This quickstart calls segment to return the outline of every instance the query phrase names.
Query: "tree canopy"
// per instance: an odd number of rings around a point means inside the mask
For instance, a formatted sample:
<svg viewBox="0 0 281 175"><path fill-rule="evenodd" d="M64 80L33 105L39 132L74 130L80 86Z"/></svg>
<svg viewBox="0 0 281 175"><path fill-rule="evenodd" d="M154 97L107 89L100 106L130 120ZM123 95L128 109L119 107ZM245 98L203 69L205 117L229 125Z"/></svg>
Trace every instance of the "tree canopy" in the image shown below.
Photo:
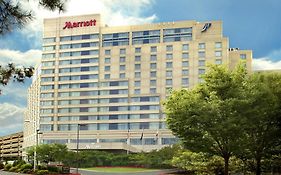
<svg viewBox="0 0 281 175"><path fill-rule="evenodd" d="M264 138L273 139L276 135L270 137L270 135L278 130L277 121L273 116L280 116L280 106L278 106L277 93L273 94L273 89L268 88L271 86L281 89L280 76L273 84L268 81L261 81L261 76L251 75L247 74L246 69L239 65L235 70L229 71L225 66L210 66L208 71L204 77L205 82L192 89L183 89L178 91L174 91L164 104L166 109L168 126L182 141L187 149L197 152L202 152L220 156L224 158L225 166L224 174L228 175L228 163L231 156L247 155L251 155L250 157L255 158L253 154L266 145L264 144L277 145ZM270 128L269 123L274 125L272 132L269 132ZM258 148L254 147L262 143L264 145ZM257 170L259 168L257 163Z"/></svg>
<svg viewBox="0 0 281 175"><path fill-rule="evenodd" d="M19 1L16 4L14 1L6 0L0 0L0 13L1 11L0 20L0 36L12 31L16 28L20 28L27 24L30 21L35 18L32 14L32 9L24 9L21 5ZM65 6L65 0L38 0L38 5L39 5L49 10L53 11L58 10L59 12L65 10L64 4Z"/></svg>
<svg viewBox="0 0 281 175"><path fill-rule="evenodd" d="M32 9L24 9L21 5L20 1L14 2L15 1L5 0L0 0L0 37L14 30L22 27L35 18L36 17L32 15ZM9 63L6 67L0 65L0 84L5 86L6 85L7 85L10 80L10 79L14 78L14 80L19 82L23 82L26 77L30 78L33 74L35 68L31 67L26 68L22 66L21 68L16 68L14 63ZM65 1L67 0L38 0L38 5L52 11L58 10L60 12L65 10ZM0 93L1 95L1 91L0 89Z"/></svg>

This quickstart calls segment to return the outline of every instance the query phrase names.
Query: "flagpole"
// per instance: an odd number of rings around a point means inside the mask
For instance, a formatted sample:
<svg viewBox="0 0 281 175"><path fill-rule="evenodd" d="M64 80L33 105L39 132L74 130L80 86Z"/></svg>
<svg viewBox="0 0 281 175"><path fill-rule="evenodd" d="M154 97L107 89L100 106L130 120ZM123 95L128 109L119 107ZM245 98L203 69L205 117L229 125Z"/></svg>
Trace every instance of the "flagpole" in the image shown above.
<svg viewBox="0 0 281 175"><path fill-rule="evenodd" d="M144 138L143 140L144 132L144 127L142 130L141 140L142 142L142 151L144 151Z"/></svg>
<svg viewBox="0 0 281 175"><path fill-rule="evenodd" d="M130 131L130 129L128 129L127 138L127 146L128 144L129 145ZM129 146L128 145L127 151L127 156L129 153Z"/></svg>

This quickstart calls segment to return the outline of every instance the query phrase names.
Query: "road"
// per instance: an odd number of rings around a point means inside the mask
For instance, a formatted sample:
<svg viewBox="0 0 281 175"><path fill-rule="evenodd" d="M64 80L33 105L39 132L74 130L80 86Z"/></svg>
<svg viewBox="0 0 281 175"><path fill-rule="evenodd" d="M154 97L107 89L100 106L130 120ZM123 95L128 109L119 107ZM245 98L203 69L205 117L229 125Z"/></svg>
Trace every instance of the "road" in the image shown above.
<svg viewBox="0 0 281 175"><path fill-rule="evenodd" d="M174 170L163 170L149 171L143 172L125 173L121 172L123 173L112 173L98 172L87 170L79 170L79 173L82 175L166 175L170 173L176 171ZM72 169L73 174L75 171L76 173L75 169Z"/></svg>
<svg viewBox="0 0 281 175"><path fill-rule="evenodd" d="M84 170L79 170L79 173L82 175L166 175L172 172L174 172L174 170L161 170L141 172L129 173L107 173L99 172ZM17 173L2 171L0 169L0 175L26 175L28 174ZM72 169L71 172L75 173L75 169Z"/></svg>
<svg viewBox="0 0 281 175"><path fill-rule="evenodd" d="M28 174L24 174L18 173L8 172L0 170L0 175L26 175Z"/></svg>

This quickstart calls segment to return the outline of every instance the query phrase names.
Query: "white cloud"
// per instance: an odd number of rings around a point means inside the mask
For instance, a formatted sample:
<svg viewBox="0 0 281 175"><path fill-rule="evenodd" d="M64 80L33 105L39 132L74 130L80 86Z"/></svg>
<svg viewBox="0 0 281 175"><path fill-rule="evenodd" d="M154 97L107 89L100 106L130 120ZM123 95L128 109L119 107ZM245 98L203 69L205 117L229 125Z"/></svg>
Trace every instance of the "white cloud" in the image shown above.
<svg viewBox="0 0 281 175"><path fill-rule="evenodd" d="M253 70L273 70L280 69L281 71L281 47L280 49L274 50L271 52L266 56L261 58L253 59L252 66L253 66ZM279 60L277 61L272 61L274 60Z"/></svg>
<svg viewBox="0 0 281 175"><path fill-rule="evenodd" d="M35 37L40 38L43 27L43 19L48 18L62 16L69 16L87 14L101 14L102 19L104 23L110 26L123 25L127 25L147 23L151 23L157 18L155 14L151 14L151 16L145 16L147 17L142 16L142 12L150 8L153 4L155 0L90 0L92 1L86 0L70 0L66 2L66 12L60 14L57 12L52 12L42 8L38 6L38 0L30 0L28 1L23 1L22 3L25 8L33 9L34 15L36 18L22 31L27 35L31 37Z"/></svg>
<svg viewBox="0 0 281 175"><path fill-rule="evenodd" d="M281 61L277 61L275 62L271 60L269 59L271 58L264 57L266 58L253 59L252 66L253 66L253 70L273 70L280 69L281 71Z"/></svg>
<svg viewBox="0 0 281 175"><path fill-rule="evenodd" d="M0 106L0 126L1 130L0 131L0 135L4 135L19 131L23 130L22 129L23 121L23 116L24 108L19 107L15 105L8 103L1 103Z"/></svg>
<svg viewBox="0 0 281 175"><path fill-rule="evenodd" d="M0 49L0 64L3 65L7 65L7 63L11 62L16 64L17 65L30 66L34 66L38 63L40 62L41 54L42 52L39 50L29 50L25 52L18 51L16 50Z"/></svg>

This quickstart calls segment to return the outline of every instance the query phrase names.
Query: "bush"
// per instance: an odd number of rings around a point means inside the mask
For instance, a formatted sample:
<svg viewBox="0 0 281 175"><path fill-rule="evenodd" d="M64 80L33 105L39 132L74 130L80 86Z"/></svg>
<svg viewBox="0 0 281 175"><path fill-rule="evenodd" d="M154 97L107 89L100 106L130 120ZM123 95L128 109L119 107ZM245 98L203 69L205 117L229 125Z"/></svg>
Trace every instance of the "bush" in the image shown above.
<svg viewBox="0 0 281 175"><path fill-rule="evenodd" d="M10 171L8 170L13 166L10 164L6 164L4 167L5 172L6 171Z"/></svg>
<svg viewBox="0 0 281 175"><path fill-rule="evenodd" d="M22 166L21 164L20 171L22 172L26 170L32 170L32 168L33 168L31 164L23 164Z"/></svg>
<svg viewBox="0 0 281 175"><path fill-rule="evenodd" d="M58 167L54 166L48 166L47 169L49 172L60 172L60 169Z"/></svg>
<svg viewBox="0 0 281 175"><path fill-rule="evenodd" d="M8 170L11 172L16 172L17 168L16 167L12 167Z"/></svg>
<svg viewBox="0 0 281 175"><path fill-rule="evenodd" d="M50 172L47 170L38 170L36 173L36 175L46 175Z"/></svg>
<svg viewBox="0 0 281 175"><path fill-rule="evenodd" d="M14 167L19 165L20 167L21 165L27 163L23 160L19 159L19 160L14 161L12 166Z"/></svg>
<svg viewBox="0 0 281 175"><path fill-rule="evenodd" d="M0 170L3 169L4 169L4 165L1 161L0 163Z"/></svg>
<svg viewBox="0 0 281 175"><path fill-rule="evenodd" d="M37 165L37 169L40 170L47 170L47 166L43 165Z"/></svg>
<svg viewBox="0 0 281 175"><path fill-rule="evenodd" d="M32 173L32 169L25 169L20 172L22 173Z"/></svg>

